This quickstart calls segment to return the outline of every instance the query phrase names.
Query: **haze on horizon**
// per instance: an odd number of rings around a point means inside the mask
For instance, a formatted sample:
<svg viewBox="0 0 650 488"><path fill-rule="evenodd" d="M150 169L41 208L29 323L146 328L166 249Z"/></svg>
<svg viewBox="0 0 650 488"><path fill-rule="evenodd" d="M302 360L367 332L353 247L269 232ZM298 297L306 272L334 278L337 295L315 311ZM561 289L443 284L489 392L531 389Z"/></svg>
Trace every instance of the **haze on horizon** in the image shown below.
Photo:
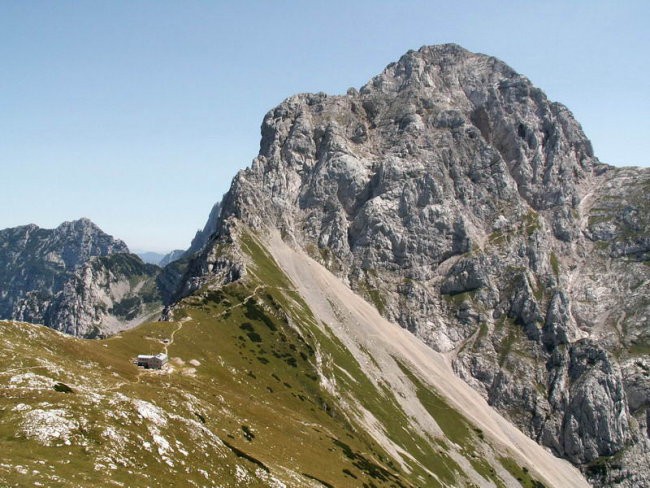
<svg viewBox="0 0 650 488"><path fill-rule="evenodd" d="M259 127L265 113L287 97L300 92L345 93L348 87L360 87L407 51L428 44L454 42L470 50L496 56L533 81L550 99L565 104L581 123L602 162L619 165L649 165L650 142L647 50L650 40L646 24L650 16L650 3L643 1L543 2L513 2L508 10L498 1L441 2L437 1L373 1L313 3L289 2L176 2L152 1L99 3L7 2L0 3L0 108L0 179L3 183L3 204L0 208L0 229L31 223L48 228L85 216L135 250L165 251L187 248L196 230L203 227L212 206L227 190L235 172L249 165L259 148Z"/></svg>

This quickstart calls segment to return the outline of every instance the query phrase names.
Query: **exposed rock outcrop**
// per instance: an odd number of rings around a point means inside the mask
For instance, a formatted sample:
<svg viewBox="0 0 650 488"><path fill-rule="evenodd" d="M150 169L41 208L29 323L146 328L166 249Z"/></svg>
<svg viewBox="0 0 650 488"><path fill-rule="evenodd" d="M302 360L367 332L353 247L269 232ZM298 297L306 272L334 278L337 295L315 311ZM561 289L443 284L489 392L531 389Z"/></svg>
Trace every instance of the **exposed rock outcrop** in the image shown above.
<svg viewBox="0 0 650 488"><path fill-rule="evenodd" d="M209 241L216 231L221 211L221 202L217 202L212 208L207 221L203 229L196 232L196 234L191 243L189 248L185 252L185 256L190 256L202 250Z"/></svg>
<svg viewBox="0 0 650 488"><path fill-rule="evenodd" d="M143 263L138 257L132 254L115 254L108 256L92 258L76 270L70 279L64 283L62 291L56 295L55 300L45 313L44 322L54 328L70 334L87 337L104 336L138 324L148 318L157 317L162 307L162 299L156 279L160 272L158 266Z"/></svg>
<svg viewBox="0 0 650 488"><path fill-rule="evenodd" d="M264 117L260 152L250 168L238 173L222 202L211 243L189 265L183 292L189 292L217 273L222 281L242 268L235 258L221 256L219 248L236 220L258 229L277 227L286 239L306 250L377 307L383 315L407 328L436 350L451 354L456 372L533 438L580 466L596 485L645 486L650 475L647 392L642 367L648 357L650 324L648 279L650 170L612 167L599 163L586 136L567 108L549 100L539 88L495 58L469 52L454 44L412 50L359 90L350 89L346 95L302 94L287 99Z"/></svg>
<svg viewBox="0 0 650 488"><path fill-rule="evenodd" d="M88 337L108 334L138 323L162 308L162 302L156 279L160 271L157 266L144 264L140 258L131 253L124 243L106 234L87 218L65 223L54 229L42 229L34 225L0 230L0 317L43 324L70 334Z"/></svg>

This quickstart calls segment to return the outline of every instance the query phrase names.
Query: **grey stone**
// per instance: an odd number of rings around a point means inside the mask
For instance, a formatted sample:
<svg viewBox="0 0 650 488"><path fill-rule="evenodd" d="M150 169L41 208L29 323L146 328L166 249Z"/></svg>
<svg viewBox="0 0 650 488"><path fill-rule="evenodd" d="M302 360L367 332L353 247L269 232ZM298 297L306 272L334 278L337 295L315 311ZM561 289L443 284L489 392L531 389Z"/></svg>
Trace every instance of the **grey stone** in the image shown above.
<svg viewBox="0 0 650 488"><path fill-rule="evenodd" d="M650 169L610 167L599 162L580 126L566 107L551 101L526 78L493 57L471 53L456 45L441 45L408 52L359 90L349 90L346 95L302 94L290 97L264 117L259 156L236 176L224 200L213 238L191 262L184 280L186 293L205 283L229 281L244 270L238 256L220 256L219 248L241 224L264 233L268 227L280 230L285 239L303 248L376 306L388 318L402 325L436 350L452 353L455 371L530 436L578 465L597 486L648 486L647 408L631 409L625 388L636 406L646 404L638 372L630 374L626 388L619 362L647 358L650 335L648 208Z"/></svg>

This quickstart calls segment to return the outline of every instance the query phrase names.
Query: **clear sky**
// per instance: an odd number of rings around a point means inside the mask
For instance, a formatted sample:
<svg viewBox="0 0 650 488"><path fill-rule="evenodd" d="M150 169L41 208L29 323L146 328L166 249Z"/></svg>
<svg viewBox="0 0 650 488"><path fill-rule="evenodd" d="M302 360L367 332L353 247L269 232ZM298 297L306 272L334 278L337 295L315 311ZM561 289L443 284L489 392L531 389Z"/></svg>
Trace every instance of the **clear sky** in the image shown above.
<svg viewBox="0 0 650 488"><path fill-rule="evenodd" d="M237 170L249 165L259 149L259 127L264 114L292 93L304 92L344 93L348 87L359 87L406 51L427 44L455 42L471 50L497 56L574 112L602 161L619 165L648 165L650 161L650 28L649 1L524 1L347 0L311 1L35 1L3 0L0 4L0 228L32 223L46 227L85 216L133 248L160 251L187 247L196 230L203 226L213 203L220 199Z"/></svg>

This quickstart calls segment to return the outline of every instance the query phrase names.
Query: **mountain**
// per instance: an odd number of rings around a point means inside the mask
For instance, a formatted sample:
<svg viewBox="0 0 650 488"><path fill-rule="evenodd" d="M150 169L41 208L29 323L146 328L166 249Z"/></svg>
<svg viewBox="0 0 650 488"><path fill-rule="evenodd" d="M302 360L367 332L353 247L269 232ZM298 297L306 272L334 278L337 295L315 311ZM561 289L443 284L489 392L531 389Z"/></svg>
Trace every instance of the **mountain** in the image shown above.
<svg viewBox="0 0 650 488"><path fill-rule="evenodd" d="M137 256L145 263L149 264L153 264L163 268L170 263L179 259L184 255L186 251L182 250L173 250L168 253L164 254L149 251L137 252Z"/></svg>
<svg viewBox="0 0 650 488"><path fill-rule="evenodd" d="M10 486L109 486L152 487L173 486L326 487L363 486L388 487L497 486L501 487L588 486L577 470L537 445L489 407L479 394L455 377L447 360L404 330L386 320L321 265L286 245L278 236L263 241L242 228L225 253L235 253L247 263L242 278L225 286L205 287L175 304L167 322L151 322L104 340L84 341L57 333L45 327L15 322L0 322L0 376L7 387L0 399L0 480ZM137 368L132 361L137 354L167 352L171 359L166 371L149 371Z"/></svg>
<svg viewBox="0 0 650 488"><path fill-rule="evenodd" d="M209 243L212 236L217 230L217 226L221 212L221 202L217 202L212 208L207 221L203 229L198 231L192 241L186 253L188 257L200 251Z"/></svg>
<svg viewBox="0 0 650 488"><path fill-rule="evenodd" d="M160 267L164 267L171 263L180 259L185 255L186 251L184 250L173 250L162 257L158 264Z"/></svg>
<svg viewBox="0 0 650 488"><path fill-rule="evenodd" d="M262 236L278 234L295 249L310 255L376 307L385 318L402 326L450 361L455 373L531 438L578 466L595 486L648 486L650 475L649 282L650 235L648 213L650 170L612 167L598 161L586 136L567 108L550 100L528 80L495 58L469 52L456 45L442 45L409 52L359 90L350 89L346 95L302 94L290 98L264 116L260 152L251 167L239 173L225 196L211 241L189 264L179 297L207 287L239 280L247 271L243 254L224 250L237 245L237 229L248 228Z"/></svg>
<svg viewBox="0 0 650 488"><path fill-rule="evenodd" d="M30 293L46 296L51 296L62 289L63 283L68 275L93 256L104 256L115 253L129 253L128 247L121 241L117 240L106 234L88 219L82 219L72 222L65 222L55 229L42 229L35 225L30 225L0 230L0 281L2 285L2 292L0 296L0 317L21 317ZM37 318L29 316L24 319Z"/></svg>
<svg viewBox="0 0 650 488"><path fill-rule="evenodd" d="M93 257L76 270L65 283L62 290L45 314L43 322L51 327L76 336L93 337L100 335L109 335L123 329L132 327L148 319L158 316L162 308L162 298L157 279L161 271L157 266L143 263L135 254L114 254L109 256Z"/></svg>
<svg viewBox="0 0 650 488"><path fill-rule="evenodd" d="M135 253L144 263L158 265L161 261L167 254L163 254L150 251L139 251Z"/></svg>
<svg viewBox="0 0 650 488"><path fill-rule="evenodd" d="M146 323L103 340L85 341L17 321L0 323L0 377L6 387L0 401L0 482L20 485L249 486L299 487L576 486L646 487L650 478L649 231L650 169L615 168L599 162L581 128L566 107L548 100L544 93L501 61L449 44L410 51L359 90L350 89L346 95L302 94L287 99L264 117L259 156L239 174L193 243L194 250L159 272L154 282L166 306L161 321ZM168 369L144 371L132 364L136 355L163 353L170 355Z"/></svg>
<svg viewBox="0 0 650 488"><path fill-rule="evenodd" d="M137 256L129 253L128 246L105 233L87 218L71 222L66 222L54 229L44 229L32 225L0 230L0 318L42 323L61 331L75 335L90 337L109 334L141 322L162 309L162 302L156 279L160 271L157 266L147 265Z"/></svg>

